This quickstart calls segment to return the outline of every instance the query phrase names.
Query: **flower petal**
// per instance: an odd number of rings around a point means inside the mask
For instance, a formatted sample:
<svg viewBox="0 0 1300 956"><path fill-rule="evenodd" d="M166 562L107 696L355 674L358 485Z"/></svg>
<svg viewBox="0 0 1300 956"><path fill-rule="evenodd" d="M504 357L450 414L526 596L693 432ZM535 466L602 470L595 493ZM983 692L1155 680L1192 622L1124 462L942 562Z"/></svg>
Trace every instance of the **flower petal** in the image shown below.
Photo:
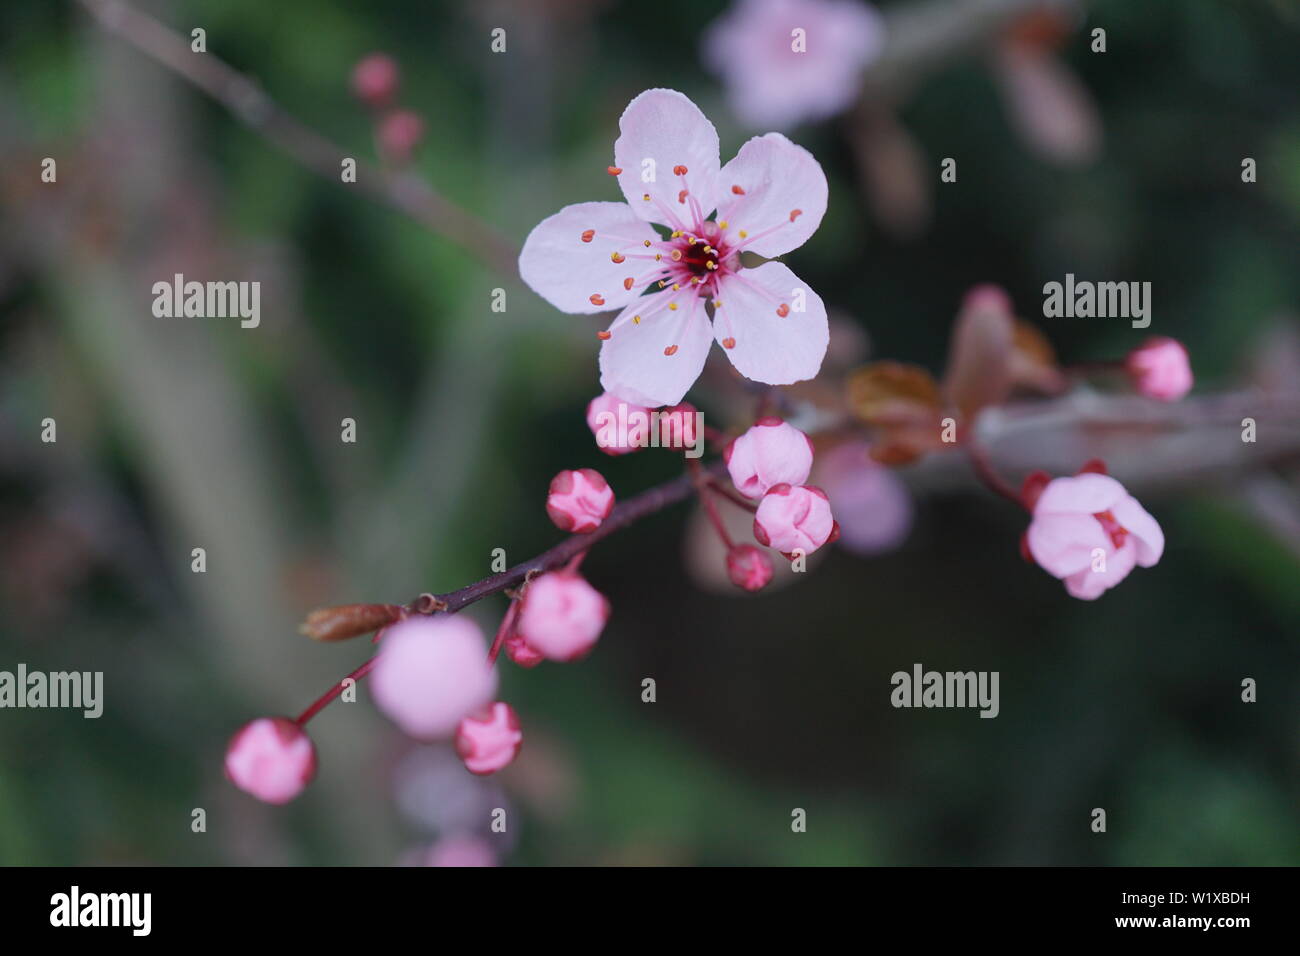
<svg viewBox="0 0 1300 956"><path fill-rule="evenodd" d="M1148 513L1137 500L1129 495L1111 507L1111 511L1116 521L1129 532L1136 548L1136 563L1143 567L1150 567L1156 564L1162 556L1165 542L1163 532L1155 518Z"/></svg>
<svg viewBox="0 0 1300 956"><path fill-rule="evenodd" d="M1081 475L1053 479L1043 490L1034 509L1035 515L1072 513L1095 514L1106 511L1128 495L1118 480L1108 476L1094 473L1086 473Z"/></svg>
<svg viewBox="0 0 1300 956"><path fill-rule="evenodd" d="M822 167L809 152L778 133L768 133L745 143L734 158L721 169L718 182L722 197L717 219L728 223L727 236L730 241L744 243L744 248L766 257L778 256L801 246L818 228L827 207L828 187ZM752 237L771 229L771 234L746 241L738 238L742 229Z"/></svg>
<svg viewBox="0 0 1300 956"><path fill-rule="evenodd" d="M1136 552L1134 548L1127 545L1117 551L1107 548L1105 571L1094 571L1091 565L1065 578L1065 586L1070 595L1082 600L1094 600L1107 590L1121 582L1132 570L1135 562Z"/></svg>
<svg viewBox="0 0 1300 956"><path fill-rule="evenodd" d="M625 309L610 326L610 337L602 344L599 361L602 388L626 401L650 408L678 404L698 377L706 361L711 341L709 322L700 299L691 288L677 294L662 292L640 298ZM678 310L668 309L668 301L678 302ZM641 322L633 322L633 316L641 316Z"/></svg>
<svg viewBox="0 0 1300 956"><path fill-rule="evenodd" d="M1109 555L1112 545L1100 522L1090 514L1036 514L1027 531L1026 540L1030 553L1037 564L1055 577L1063 579L1080 572L1090 570L1094 549L1101 548Z"/></svg>
<svg viewBox="0 0 1300 956"><path fill-rule="evenodd" d="M615 251L624 256L644 252L643 241L657 242L660 238L652 227L638 218L626 204L614 202L588 202L568 206L539 223L527 237L519 261L520 274L525 283L555 307L569 313L595 313L621 308L641 293L639 289L624 289L624 280L646 271L637 259L616 263L610 258Z"/></svg>
<svg viewBox="0 0 1300 956"><path fill-rule="evenodd" d="M746 377L765 384L785 385L815 377L820 369L829 342L829 328L825 308L819 296L782 263L768 262L758 267L721 277L719 306L715 306L714 334L737 370ZM778 314L778 308L783 308L786 314Z"/></svg>
<svg viewBox="0 0 1300 956"><path fill-rule="evenodd" d="M620 118L620 135L614 146L615 165L622 170L617 176L620 187L636 215L645 220L678 228L695 222L689 202L678 202L685 187L698 202L703 216L707 216L717 205L716 180L720 164L718 135L713 125L690 99L680 92L666 89L650 89L633 99ZM674 170L683 165L687 171L684 176L677 175Z"/></svg>

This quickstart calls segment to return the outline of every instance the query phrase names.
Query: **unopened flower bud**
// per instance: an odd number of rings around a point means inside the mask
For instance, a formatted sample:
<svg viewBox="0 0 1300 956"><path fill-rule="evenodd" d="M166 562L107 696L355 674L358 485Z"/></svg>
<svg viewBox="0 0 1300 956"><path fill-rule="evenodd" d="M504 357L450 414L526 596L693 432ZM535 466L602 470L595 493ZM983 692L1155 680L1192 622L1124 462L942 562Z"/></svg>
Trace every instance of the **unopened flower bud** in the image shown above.
<svg viewBox="0 0 1300 956"><path fill-rule="evenodd" d="M407 163L411 158L415 149L422 140L425 132L425 124L423 118L410 110L399 109L387 113L379 122L376 134L380 149L388 159L397 163Z"/></svg>
<svg viewBox="0 0 1300 956"><path fill-rule="evenodd" d="M387 54L375 53L363 58L354 66L351 77L351 85L353 93L361 102L372 108L382 108L391 104L396 95L399 84L399 71L395 60Z"/></svg>
<svg viewBox="0 0 1300 956"><path fill-rule="evenodd" d="M770 581L774 572L773 564L769 556L758 548L751 545L737 545L729 550L726 557L727 572L732 583L746 591L755 592L765 587Z"/></svg>
<svg viewBox="0 0 1300 956"><path fill-rule="evenodd" d="M286 717L257 718L241 727L229 741L225 759L225 774L236 786L260 800L272 804L284 804L295 798L313 778L317 763L314 744L298 724Z"/></svg>
<svg viewBox="0 0 1300 956"><path fill-rule="evenodd" d="M689 403L683 402L670 408L660 409L658 416L659 440L660 447L676 449L685 449L694 448L699 440L697 432L698 410Z"/></svg>
<svg viewBox="0 0 1300 956"><path fill-rule="evenodd" d="M528 646L548 659L558 661L570 661L585 655L596 642L608 618L610 610L608 601L579 574L569 571L555 571L536 578L529 585L520 611L518 633Z"/></svg>
<svg viewBox="0 0 1300 956"><path fill-rule="evenodd" d="M516 634L506 639L504 643L505 652L510 659L519 666L527 669L535 667L545 660L545 656L528 645L522 637Z"/></svg>
<svg viewBox="0 0 1300 956"><path fill-rule="evenodd" d="M813 461L813 447L807 435L777 417L768 417L761 420L727 446L724 456L732 481L741 493L752 499L760 498L777 484L800 485L808 479Z"/></svg>
<svg viewBox="0 0 1300 956"><path fill-rule="evenodd" d="M350 604L313 610L299 627L300 633L319 641L329 642L343 640L375 631L400 619L404 610L398 605L376 604Z"/></svg>
<svg viewBox="0 0 1300 956"><path fill-rule="evenodd" d="M594 470L588 469L566 470L557 474L550 484L546 507L551 520L562 530L577 533L587 533L595 530L609 514L614 504L614 493L602 476Z"/></svg>
<svg viewBox="0 0 1300 956"><path fill-rule="evenodd" d="M1189 392L1193 384L1193 376L1186 348L1176 340L1166 337L1153 337L1140 347L1130 352L1124 364L1136 390L1142 395L1161 401L1172 402L1180 399Z"/></svg>
<svg viewBox="0 0 1300 956"><path fill-rule="evenodd" d="M789 556L795 551L810 554L833 539L838 533L826 493L816 486L794 486L787 484L779 484L770 489L759 504L754 521L754 534L758 541Z"/></svg>
<svg viewBox="0 0 1300 956"><path fill-rule="evenodd" d="M439 615L431 617L410 617L391 626L386 633L376 665L370 677L372 693L380 709L411 736L422 739L447 737L453 734L463 716L483 708L491 701L497 686L497 672L487 663L485 640L475 622L460 615Z"/></svg>
<svg viewBox="0 0 1300 956"><path fill-rule="evenodd" d="M650 410L642 406L627 402L607 391L592 400L587 407L586 419L600 449L608 455L621 455L636 451L649 445Z"/></svg>
<svg viewBox="0 0 1300 956"><path fill-rule="evenodd" d="M521 748L522 736L517 715L508 703L497 701L486 712L467 716L460 721L456 738L456 751L469 771L478 775L487 775L502 769L513 761Z"/></svg>

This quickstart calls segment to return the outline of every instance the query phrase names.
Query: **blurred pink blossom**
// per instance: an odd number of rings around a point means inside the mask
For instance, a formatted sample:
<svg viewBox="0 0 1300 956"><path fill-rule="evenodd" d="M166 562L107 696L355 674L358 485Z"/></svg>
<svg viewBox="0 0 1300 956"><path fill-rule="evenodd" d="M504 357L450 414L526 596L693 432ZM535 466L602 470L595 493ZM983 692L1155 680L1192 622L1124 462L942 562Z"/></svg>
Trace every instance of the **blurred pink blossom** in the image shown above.
<svg viewBox="0 0 1300 956"><path fill-rule="evenodd" d="M724 80L732 109L745 124L758 128L786 129L806 120L820 120L842 111L853 102L861 88L863 70L880 52L884 38L882 22L873 7L856 0L738 0L705 30L702 55L704 64Z"/></svg>
<svg viewBox="0 0 1300 956"><path fill-rule="evenodd" d="M772 560L765 552L751 545L737 545L728 551L726 557L726 566L728 575L732 583L746 591L755 592L764 588L772 579L774 572Z"/></svg>
<svg viewBox="0 0 1300 956"><path fill-rule="evenodd" d="M519 751L523 740L518 718L512 706L497 700L485 713L468 715L460 721L456 738L456 750L470 772L479 775L487 775L500 770L511 763Z"/></svg>
<svg viewBox="0 0 1300 956"><path fill-rule="evenodd" d="M443 838L430 847L424 858L425 865L431 867L492 867L497 865L496 854L488 843L481 838L468 835L454 835Z"/></svg>
<svg viewBox="0 0 1300 956"><path fill-rule="evenodd" d="M604 478L593 469L586 468L578 470L568 470L557 473L550 485L546 505L547 514L559 529L575 533L588 533L595 530L611 512L614 504L614 493Z"/></svg>
<svg viewBox="0 0 1300 956"><path fill-rule="evenodd" d="M819 455L815 472L817 483L826 491L841 531L840 546L856 554L870 555L892 550L902 543L911 529L913 508L906 487L893 471L871 458L869 445L864 441L843 442Z"/></svg>
<svg viewBox="0 0 1300 956"><path fill-rule="evenodd" d="M262 801L272 804L284 804L296 797L313 777L316 769L316 755L313 743L304 731L293 721L285 717L257 718L244 725L232 738L228 745L225 762L225 774L235 785Z"/></svg>
<svg viewBox="0 0 1300 956"><path fill-rule="evenodd" d="M530 648L551 660L570 661L585 655L597 641L610 613L609 602L577 572L561 570L542 575L529 583L519 616L518 633Z"/></svg>
<svg viewBox="0 0 1300 956"><path fill-rule="evenodd" d="M1186 395L1193 386L1193 376L1186 348L1176 340L1166 337L1152 337L1143 345L1129 353L1126 359L1125 366L1136 390L1144 396L1166 402L1177 401Z"/></svg>
<svg viewBox="0 0 1300 956"><path fill-rule="evenodd" d="M360 101L372 108L382 108L391 105L396 95L399 84L399 69L394 59L385 53L373 53L358 61L351 74L351 85L353 93Z"/></svg>
<svg viewBox="0 0 1300 956"><path fill-rule="evenodd" d="M433 616L413 616L390 626L384 636L379 657L370 678L372 692L379 708L409 735L422 739L449 737L466 714L481 709L491 701L497 686L497 674L487 661L487 650L482 633L474 622L465 616L440 614Z"/></svg>

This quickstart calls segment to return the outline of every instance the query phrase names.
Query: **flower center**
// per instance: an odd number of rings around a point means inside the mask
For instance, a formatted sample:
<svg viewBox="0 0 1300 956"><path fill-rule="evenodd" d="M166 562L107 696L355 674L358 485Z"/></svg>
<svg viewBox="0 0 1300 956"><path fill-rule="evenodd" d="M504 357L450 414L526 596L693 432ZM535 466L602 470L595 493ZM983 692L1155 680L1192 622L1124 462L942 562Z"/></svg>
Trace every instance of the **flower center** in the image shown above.
<svg viewBox="0 0 1300 956"><path fill-rule="evenodd" d="M1104 530L1109 536L1116 551L1122 548L1129 532L1121 525L1117 521L1111 512L1109 510L1093 515L1100 522Z"/></svg>

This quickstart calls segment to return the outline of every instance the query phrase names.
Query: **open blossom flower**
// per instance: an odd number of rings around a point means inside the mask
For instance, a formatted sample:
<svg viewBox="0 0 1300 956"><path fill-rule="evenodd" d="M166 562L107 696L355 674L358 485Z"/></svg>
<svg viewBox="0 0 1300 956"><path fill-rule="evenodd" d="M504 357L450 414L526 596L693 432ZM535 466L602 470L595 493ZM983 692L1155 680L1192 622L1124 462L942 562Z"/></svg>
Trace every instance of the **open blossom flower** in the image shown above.
<svg viewBox="0 0 1300 956"><path fill-rule="evenodd" d="M485 713L470 715L462 719L457 731L456 750L470 772L479 775L487 775L502 769L513 761L521 748L522 735L518 718L512 707L505 702L497 701Z"/></svg>
<svg viewBox="0 0 1300 956"><path fill-rule="evenodd" d="M742 121L753 126L783 129L805 120L825 119L847 108L859 94L863 69L875 58L884 43L881 19L873 8L857 0L740 0L706 29L703 45L704 64L724 79L733 110Z"/></svg>
<svg viewBox="0 0 1300 956"><path fill-rule="evenodd" d="M1137 391L1144 396L1162 401L1177 401L1189 392L1193 384L1193 377L1187 351L1181 343L1169 337L1154 337L1128 354L1125 365Z"/></svg>
<svg viewBox="0 0 1300 956"><path fill-rule="evenodd" d="M242 727L232 738L227 748L225 770L227 777L241 789L266 803L284 804L296 797L313 778L316 768L316 753L312 741L296 723L286 717L257 718Z"/></svg>
<svg viewBox="0 0 1300 956"><path fill-rule="evenodd" d="M384 636L379 657L370 679L372 692L380 709L408 734L419 739L450 737L466 714L480 710L492 700L497 686L497 672L487 663L487 649L480 629L469 619L460 615L413 616L390 626Z"/></svg>
<svg viewBox="0 0 1300 956"><path fill-rule="evenodd" d="M556 308L577 314L622 310L601 337L601 384L607 391L647 408L678 404L701 373L714 337L741 375L766 384L785 385L815 377L825 354L829 333L825 309L819 297L780 261L743 269L740 254L746 250L771 259L799 247L816 231L826 209L828 189L822 168L808 152L776 132L750 139L726 166L720 166L717 130L689 98L673 90L655 89L638 94L623 113L610 173L616 176L627 203L593 202L570 205L532 229L518 262L523 280ZM671 234L663 239L651 224L661 223Z"/></svg>
<svg viewBox="0 0 1300 956"><path fill-rule="evenodd" d="M610 612L608 601L576 572L560 570L541 575L529 584L519 615L518 632L529 648L554 661L570 661L585 655L599 638Z"/></svg>
<svg viewBox="0 0 1300 956"><path fill-rule="evenodd" d="M611 512L614 504L614 493L603 477L593 469L565 470L557 474L550 484L546 507L548 515L561 530L577 533L588 533L595 530Z"/></svg>
<svg viewBox="0 0 1300 956"><path fill-rule="evenodd" d="M770 489L759 504L754 520L754 535L761 544L775 549L788 556L799 550L806 556L837 537L838 533L825 492L815 486L795 486L780 484Z"/></svg>
<svg viewBox="0 0 1300 956"><path fill-rule="evenodd" d="M1026 533L1026 547L1038 565L1063 582L1071 596L1091 601L1124 579L1135 566L1150 567L1157 563L1164 550L1164 534L1155 519L1113 478L1103 474L1086 473L1071 477L1056 478L1047 483L1033 504L1033 519Z"/></svg>
<svg viewBox="0 0 1300 956"><path fill-rule="evenodd" d="M813 445L806 434L776 417L768 417L761 420L728 445L723 454L733 483L742 494L753 499L761 498L772 486L780 484L801 485L807 480L813 463Z"/></svg>

